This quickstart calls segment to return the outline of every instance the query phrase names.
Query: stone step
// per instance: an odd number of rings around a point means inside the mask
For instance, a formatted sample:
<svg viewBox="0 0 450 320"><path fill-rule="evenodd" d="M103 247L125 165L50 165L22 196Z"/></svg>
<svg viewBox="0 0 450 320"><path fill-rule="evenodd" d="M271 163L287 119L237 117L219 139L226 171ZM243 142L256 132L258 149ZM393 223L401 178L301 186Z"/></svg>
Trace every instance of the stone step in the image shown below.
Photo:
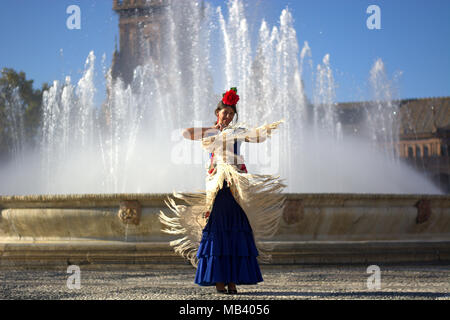
<svg viewBox="0 0 450 320"><path fill-rule="evenodd" d="M176 254L167 242L150 242L142 243L99 241L67 241L65 242L18 242L0 243L0 265L21 267L46 266L85 265L96 266L109 265L146 266L150 268L165 265L177 267L190 266L189 262ZM417 263L426 262L450 264L450 241L353 241L337 242L313 241L304 242L294 241L281 241L279 242L269 242L276 246L272 253L271 265L324 264L362 264Z"/></svg>

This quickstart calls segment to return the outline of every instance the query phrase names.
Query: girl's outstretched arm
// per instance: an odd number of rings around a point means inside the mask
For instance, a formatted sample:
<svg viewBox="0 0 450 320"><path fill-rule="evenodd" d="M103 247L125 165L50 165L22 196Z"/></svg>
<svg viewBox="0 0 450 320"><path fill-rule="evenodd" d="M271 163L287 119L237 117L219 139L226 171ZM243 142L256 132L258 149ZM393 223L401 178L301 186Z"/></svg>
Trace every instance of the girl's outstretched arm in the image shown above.
<svg viewBox="0 0 450 320"><path fill-rule="evenodd" d="M270 137L273 131L273 130L277 129L280 124L284 122L284 120L280 120L269 124L266 124L260 127L249 130L249 131L245 139L246 142L259 143L266 141L267 137Z"/></svg>
<svg viewBox="0 0 450 320"><path fill-rule="evenodd" d="M205 137L212 134L217 134L218 132L222 127L219 124L212 127L200 128L187 128L183 130L182 134L184 138L192 140L200 140Z"/></svg>

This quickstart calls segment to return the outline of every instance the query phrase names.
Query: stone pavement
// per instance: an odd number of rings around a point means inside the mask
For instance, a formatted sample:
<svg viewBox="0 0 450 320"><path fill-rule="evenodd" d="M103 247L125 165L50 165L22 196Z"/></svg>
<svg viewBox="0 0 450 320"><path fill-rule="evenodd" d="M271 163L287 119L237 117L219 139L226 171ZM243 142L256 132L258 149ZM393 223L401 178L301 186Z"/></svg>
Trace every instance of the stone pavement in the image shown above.
<svg viewBox="0 0 450 320"><path fill-rule="evenodd" d="M67 266L33 269L25 269L10 267L0 267L0 299L68 299L72 300L83 299L102 300L106 299L197 300L253 300L266 299L271 300L318 299L441 299L450 300L450 265L409 264L407 265L380 265L380 289L368 289L367 279L374 275L367 272L368 265L261 265L264 282L248 286L238 286L239 294L234 296L217 294L214 287L201 287L193 283L196 270L189 265L153 265L148 267L140 266L131 266L80 265L80 288L68 289L68 280L78 274L72 271L68 272ZM76 282L70 282L69 286L74 286Z"/></svg>

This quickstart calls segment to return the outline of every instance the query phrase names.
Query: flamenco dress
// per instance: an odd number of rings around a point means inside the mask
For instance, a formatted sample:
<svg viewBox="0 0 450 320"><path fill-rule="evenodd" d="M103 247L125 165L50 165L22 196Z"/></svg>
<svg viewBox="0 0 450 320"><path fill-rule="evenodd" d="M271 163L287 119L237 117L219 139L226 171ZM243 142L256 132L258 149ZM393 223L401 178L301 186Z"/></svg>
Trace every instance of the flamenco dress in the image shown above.
<svg viewBox="0 0 450 320"><path fill-rule="evenodd" d="M168 196L166 202L168 212L160 211L159 219L163 227L162 232L178 237L169 242L175 252L185 258L196 268L195 283L204 286L214 285L218 282L242 284L256 284L263 280L258 263L270 262L272 247L266 240L271 238L278 232L286 198L281 192L286 185L277 176L258 174L249 174L245 168L243 157L238 153L241 142L258 142L260 137L269 138L283 120L252 128L239 123L202 139L202 148L210 154L211 164L206 176L206 190L197 192L174 192L172 197Z"/></svg>
<svg viewBox="0 0 450 320"><path fill-rule="evenodd" d="M223 186L218 192L215 198L212 209L209 215L208 221L202 232L202 236L198 250L196 255L198 259L198 265L195 277L195 283L201 286L213 286L218 282L222 282L226 284L232 282L238 285L249 285L256 284L263 281L262 275L258 264L257 257L259 254L255 242L252 228L244 211L234 198L229 186L228 186L225 180ZM237 155L240 143L235 141L234 147L234 151Z"/></svg>

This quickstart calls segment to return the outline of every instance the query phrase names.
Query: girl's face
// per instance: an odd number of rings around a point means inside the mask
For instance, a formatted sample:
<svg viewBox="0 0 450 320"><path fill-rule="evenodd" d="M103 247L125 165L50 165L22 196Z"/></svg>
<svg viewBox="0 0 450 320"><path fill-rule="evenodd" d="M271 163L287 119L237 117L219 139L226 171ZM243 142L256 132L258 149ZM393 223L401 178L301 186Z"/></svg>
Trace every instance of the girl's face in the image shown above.
<svg viewBox="0 0 450 320"><path fill-rule="evenodd" d="M218 123L223 125L225 127L229 125L233 119L235 114L234 110L230 107L226 107L222 109L217 113L218 119Z"/></svg>

